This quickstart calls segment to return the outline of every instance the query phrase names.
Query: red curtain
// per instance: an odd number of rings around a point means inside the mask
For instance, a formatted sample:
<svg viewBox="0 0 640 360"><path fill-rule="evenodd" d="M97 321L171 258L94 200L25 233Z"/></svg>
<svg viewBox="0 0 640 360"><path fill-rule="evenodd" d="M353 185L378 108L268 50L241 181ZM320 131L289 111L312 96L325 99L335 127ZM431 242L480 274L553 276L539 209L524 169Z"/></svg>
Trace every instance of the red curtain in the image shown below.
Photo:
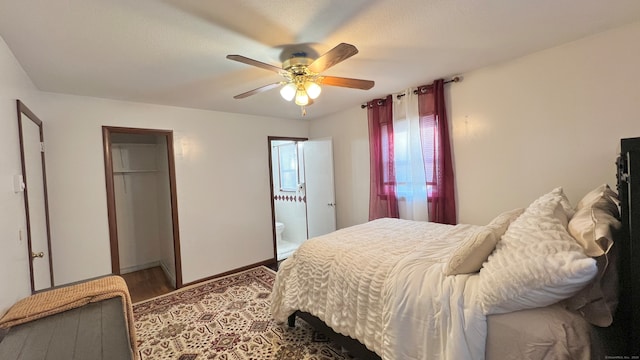
<svg viewBox="0 0 640 360"><path fill-rule="evenodd" d="M398 218L399 216L397 200L395 190L395 179L393 145L393 125L392 98L390 94L386 99L373 100L367 103L368 113L370 156L370 189L369 220L372 220L385 217L391 217Z"/></svg>
<svg viewBox="0 0 640 360"><path fill-rule="evenodd" d="M435 81L432 85L426 85L418 88L419 118L421 141L426 178L429 213L429 221L453 225L457 224L454 184L454 178L448 125L444 95L444 80L440 79Z"/></svg>

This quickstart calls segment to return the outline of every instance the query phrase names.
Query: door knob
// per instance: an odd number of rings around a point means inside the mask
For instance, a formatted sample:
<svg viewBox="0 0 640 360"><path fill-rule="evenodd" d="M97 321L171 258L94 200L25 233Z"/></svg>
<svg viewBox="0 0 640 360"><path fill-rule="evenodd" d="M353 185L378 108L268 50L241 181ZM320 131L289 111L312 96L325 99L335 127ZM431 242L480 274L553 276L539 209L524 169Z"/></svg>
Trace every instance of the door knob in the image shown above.
<svg viewBox="0 0 640 360"><path fill-rule="evenodd" d="M44 253L42 252L36 253L34 252L33 251L31 255L33 259L38 258L42 258L44 257Z"/></svg>
<svg viewBox="0 0 640 360"><path fill-rule="evenodd" d="M333 203L328 203L327 205L331 207L335 206L337 204Z"/></svg>

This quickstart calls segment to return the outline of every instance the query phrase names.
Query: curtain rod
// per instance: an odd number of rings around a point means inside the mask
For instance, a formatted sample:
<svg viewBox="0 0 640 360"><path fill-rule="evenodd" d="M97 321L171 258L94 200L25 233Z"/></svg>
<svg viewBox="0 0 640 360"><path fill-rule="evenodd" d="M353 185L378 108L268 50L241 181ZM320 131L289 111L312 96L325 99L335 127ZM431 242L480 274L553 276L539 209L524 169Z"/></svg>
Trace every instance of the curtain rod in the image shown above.
<svg viewBox="0 0 640 360"><path fill-rule="evenodd" d="M461 77L457 76L456 76L452 78L452 79L444 81L444 84L452 83L456 83L461 81ZM398 99L399 99L406 95L404 94L400 94L396 95L397 100ZM361 107L361 109L363 109L367 107L367 104L362 104ZM413 90L414 95L415 94L419 93L418 92L417 88L416 90Z"/></svg>

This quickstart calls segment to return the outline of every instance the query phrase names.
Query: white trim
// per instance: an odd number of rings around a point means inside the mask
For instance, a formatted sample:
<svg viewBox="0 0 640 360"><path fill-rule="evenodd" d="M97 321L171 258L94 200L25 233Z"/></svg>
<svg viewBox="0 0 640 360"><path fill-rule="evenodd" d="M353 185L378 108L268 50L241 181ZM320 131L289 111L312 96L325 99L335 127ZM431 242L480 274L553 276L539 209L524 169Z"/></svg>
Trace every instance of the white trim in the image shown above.
<svg viewBox="0 0 640 360"><path fill-rule="evenodd" d="M168 267L164 261L160 261L160 266L171 285L175 288L176 286L176 278L175 274L170 271Z"/></svg>
<svg viewBox="0 0 640 360"><path fill-rule="evenodd" d="M156 267L161 265L160 261L154 261L156 262L145 263L147 264L135 265L124 268L121 268L120 271L121 274L125 274L137 271L151 268Z"/></svg>

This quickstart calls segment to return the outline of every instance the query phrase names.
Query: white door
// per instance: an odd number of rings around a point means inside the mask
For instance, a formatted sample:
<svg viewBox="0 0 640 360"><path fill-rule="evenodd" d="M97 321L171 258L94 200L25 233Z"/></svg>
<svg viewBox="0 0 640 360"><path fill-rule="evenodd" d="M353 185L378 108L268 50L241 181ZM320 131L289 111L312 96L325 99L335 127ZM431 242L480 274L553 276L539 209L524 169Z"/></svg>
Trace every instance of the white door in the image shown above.
<svg viewBox="0 0 640 360"><path fill-rule="evenodd" d="M51 287L50 253L48 237L46 198L43 166L43 148L41 144L41 129L39 125L23 114L21 122L22 132L24 163L24 181L26 185L25 194L28 207L28 220L27 224L31 251L33 286L34 291L40 290Z"/></svg>
<svg viewBox="0 0 640 360"><path fill-rule="evenodd" d="M331 138L311 140L304 142L304 160L306 187L308 233L308 237L311 238L325 234L336 230L336 210L334 186L334 175L332 142Z"/></svg>

